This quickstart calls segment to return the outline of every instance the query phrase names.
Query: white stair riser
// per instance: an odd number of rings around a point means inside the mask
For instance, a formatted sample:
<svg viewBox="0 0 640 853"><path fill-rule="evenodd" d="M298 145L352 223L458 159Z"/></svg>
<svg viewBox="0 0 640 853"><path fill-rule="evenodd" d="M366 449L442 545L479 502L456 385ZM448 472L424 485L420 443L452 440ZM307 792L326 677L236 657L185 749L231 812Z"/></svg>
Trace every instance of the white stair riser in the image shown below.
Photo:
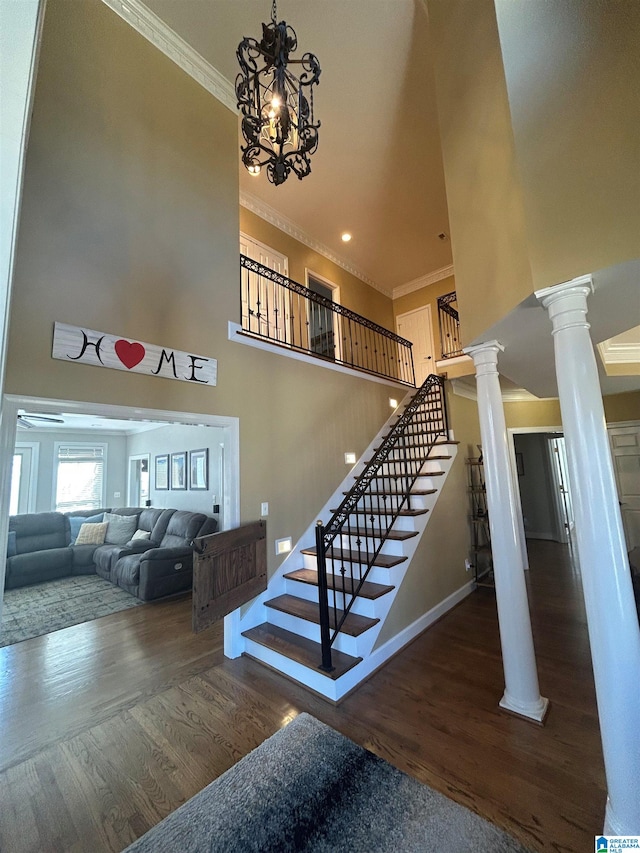
<svg viewBox="0 0 640 853"><path fill-rule="evenodd" d="M354 514L358 515L380 512L385 512L390 514L399 508L408 509L405 501L403 505L404 496L390 493L383 495L367 496L360 499L357 509L362 511ZM412 509L421 509L430 507L429 499L435 497L436 492L426 495L419 495L411 492L409 501ZM439 484L434 485L430 483L424 487L423 491L437 489Z"/></svg>
<svg viewBox="0 0 640 853"><path fill-rule="evenodd" d="M384 596L377 599L367 599L360 597L356 598L352 608L352 612L371 618L377 618L382 611L386 609L386 605L382 605L381 600ZM298 582L291 579L287 579L286 584L286 593L305 600L313 602L317 605L318 599L318 588L314 585ZM339 593L337 599L337 605L339 609L344 609L345 603L343 595ZM330 606L333 606L334 600L334 592L329 588L328 593ZM347 605L351 597L347 596Z"/></svg>
<svg viewBox="0 0 640 853"><path fill-rule="evenodd" d="M268 622L291 632L307 638L320 644L320 629L319 625L272 608L268 608ZM334 642L333 648L355 657L362 655L360 649L363 644L359 642L360 638L350 636L340 633ZM370 643L364 643L365 648Z"/></svg>
<svg viewBox="0 0 640 853"><path fill-rule="evenodd" d="M344 550L349 550L357 552L359 547L364 552L374 553L380 545L380 537L366 536L363 529L359 535L342 536L339 547ZM403 541L389 539L383 543L381 553L393 556L401 556L404 554L403 547ZM358 546L358 540L360 540L360 546Z"/></svg>
<svg viewBox="0 0 640 853"><path fill-rule="evenodd" d="M405 494L408 483L405 477L388 477L376 477L371 482L371 490ZM431 478L430 474L435 474L442 469L431 468L428 473L422 474L415 480L411 487L412 491L428 488L433 488L433 481L439 479L438 475Z"/></svg>
<svg viewBox="0 0 640 853"><path fill-rule="evenodd" d="M311 689L333 701L337 699L336 683L322 674L320 670L314 671L303 665L283 655L252 640L245 638L245 650L247 654L271 667L275 670L284 673L300 683L305 684Z"/></svg>

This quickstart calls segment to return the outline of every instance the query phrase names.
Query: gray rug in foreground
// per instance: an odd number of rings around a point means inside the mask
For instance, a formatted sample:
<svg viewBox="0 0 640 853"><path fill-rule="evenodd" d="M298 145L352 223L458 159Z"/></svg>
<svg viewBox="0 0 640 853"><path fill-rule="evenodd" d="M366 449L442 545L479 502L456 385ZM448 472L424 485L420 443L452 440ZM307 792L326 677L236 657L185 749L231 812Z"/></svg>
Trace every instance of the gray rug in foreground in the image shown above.
<svg viewBox="0 0 640 853"><path fill-rule="evenodd" d="M273 853L277 851L331 853L393 853L437 851L444 853L524 853L525 848L492 824L408 776L309 715L302 714L130 846L125 853Z"/></svg>
<svg viewBox="0 0 640 853"><path fill-rule="evenodd" d="M88 575L64 578L15 589L4 590L2 622L0 626L0 647L6 646L140 605L144 603L117 586L96 575Z"/></svg>

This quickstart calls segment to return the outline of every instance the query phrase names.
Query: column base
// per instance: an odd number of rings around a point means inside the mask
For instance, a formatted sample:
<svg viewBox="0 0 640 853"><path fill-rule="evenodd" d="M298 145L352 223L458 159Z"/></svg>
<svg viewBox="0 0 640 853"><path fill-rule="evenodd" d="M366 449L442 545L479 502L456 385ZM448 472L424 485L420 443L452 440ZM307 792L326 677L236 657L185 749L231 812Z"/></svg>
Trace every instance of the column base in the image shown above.
<svg viewBox="0 0 640 853"><path fill-rule="evenodd" d="M526 704L515 700L511 697L505 692L499 704L500 708L519 717L535 723L539 725L544 725L544 721L549 709L549 700L544 697L540 697L538 701L534 703Z"/></svg>
<svg viewBox="0 0 640 853"><path fill-rule="evenodd" d="M613 812L612 806L609 797L607 797L605 813L605 817L603 835L611 836L612 835L628 835L633 833L626 831L617 817Z"/></svg>

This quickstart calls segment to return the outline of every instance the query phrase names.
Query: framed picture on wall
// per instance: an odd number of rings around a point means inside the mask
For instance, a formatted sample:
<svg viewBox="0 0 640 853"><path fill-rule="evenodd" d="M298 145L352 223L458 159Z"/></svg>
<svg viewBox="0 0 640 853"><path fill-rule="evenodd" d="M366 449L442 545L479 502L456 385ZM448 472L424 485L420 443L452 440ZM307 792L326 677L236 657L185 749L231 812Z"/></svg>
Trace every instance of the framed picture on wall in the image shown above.
<svg viewBox="0 0 640 853"><path fill-rule="evenodd" d="M208 456L209 452L207 447L203 449L196 450L189 452L189 486L191 490L208 490L209 486L208 481Z"/></svg>
<svg viewBox="0 0 640 853"><path fill-rule="evenodd" d="M186 490L186 472L187 452L171 453L171 477L170 486L171 490Z"/></svg>
<svg viewBox="0 0 640 853"><path fill-rule="evenodd" d="M169 490L169 458L168 454L155 456L155 490Z"/></svg>

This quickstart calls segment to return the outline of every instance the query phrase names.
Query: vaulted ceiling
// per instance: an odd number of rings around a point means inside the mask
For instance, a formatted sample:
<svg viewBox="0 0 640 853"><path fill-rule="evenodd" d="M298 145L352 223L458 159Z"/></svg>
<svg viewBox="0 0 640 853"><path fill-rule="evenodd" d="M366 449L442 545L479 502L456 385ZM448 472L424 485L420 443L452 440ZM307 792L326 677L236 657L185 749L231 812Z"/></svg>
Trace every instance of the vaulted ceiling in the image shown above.
<svg viewBox="0 0 640 853"><path fill-rule="evenodd" d="M240 189L285 217L386 292L447 266L452 262L450 242L437 236L449 232L445 187L436 108L426 12L419 0L278 0L278 20L284 19L296 30L299 46L296 57L309 50L317 55L323 70L314 96L316 112L321 121L318 152L312 158L312 173L301 182L293 175L281 187L272 186L264 173L254 178L241 168ZM226 79L231 90L239 69L235 53L241 38L261 36L261 23L270 20L272 2L261 0L144 0L144 4ZM346 246L339 235L346 230L354 235Z"/></svg>

